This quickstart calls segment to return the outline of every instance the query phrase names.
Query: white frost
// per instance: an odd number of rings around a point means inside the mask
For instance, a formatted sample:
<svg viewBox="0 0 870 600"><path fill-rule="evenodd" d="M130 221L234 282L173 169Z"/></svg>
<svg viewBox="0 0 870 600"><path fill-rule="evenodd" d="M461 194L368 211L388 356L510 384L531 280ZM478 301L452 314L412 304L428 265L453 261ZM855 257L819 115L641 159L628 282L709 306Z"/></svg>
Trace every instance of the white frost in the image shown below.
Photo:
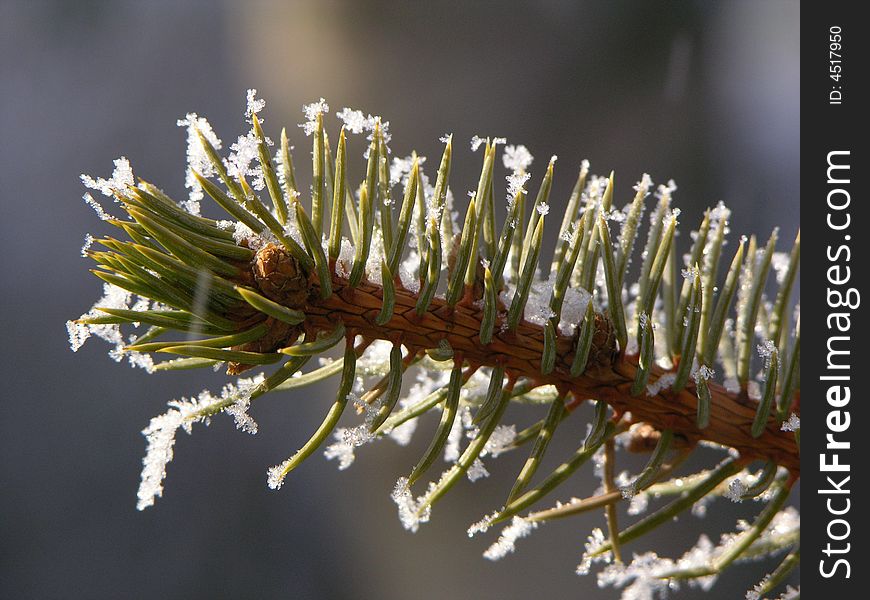
<svg viewBox="0 0 870 600"><path fill-rule="evenodd" d="M489 560L493 561L498 560L515 551L516 541L529 535L533 530L537 528L537 522L531 521L518 516L515 516L507 527L503 529L500 536L497 541L493 544L484 552L483 556Z"/></svg>
<svg viewBox="0 0 870 600"><path fill-rule="evenodd" d="M525 145L506 145L502 158L505 168L515 172L519 172L526 171L533 161L533 157Z"/></svg>
<svg viewBox="0 0 870 600"><path fill-rule="evenodd" d="M790 417L782 423L781 428L782 431L790 431L792 432L800 430L800 419L795 413L791 413Z"/></svg>
<svg viewBox="0 0 870 600"><path fill-rule="evenodd" d="M194 214L199 214L200 202L203 198L203 191L192 171L196 171L205 178L214 176L216 172L197 134L197 130L207 139L216 150L221 150L222 142L216 135L207 119L191 112L186 115L184 119L178 119L177 126L186 128L187 136L187 169L185 177L185 187L190 190L188 202L183 203L186 210Z"/></svg>
<svg viewBox="0 0 870 600"><path fill-rule="evenodd" d="M127 158L122 156L113 161L115 167L110 179L96 178L97 179L83 173L80 177L83 184L87 188L99 191L104 195L108 197L113 197L113 191L124 194L128 186L133 186L135 182L132 169Z"/></svg>

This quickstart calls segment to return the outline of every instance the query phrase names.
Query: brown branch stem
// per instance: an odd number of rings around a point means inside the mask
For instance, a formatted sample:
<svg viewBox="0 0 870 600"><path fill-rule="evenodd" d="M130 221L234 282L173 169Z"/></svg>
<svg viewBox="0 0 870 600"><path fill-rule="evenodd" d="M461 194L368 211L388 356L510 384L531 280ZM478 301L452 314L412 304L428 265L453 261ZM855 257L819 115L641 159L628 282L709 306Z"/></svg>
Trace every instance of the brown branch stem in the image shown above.
<svg viewBox="0 0 870 600"><path fill-rule="evenodd" d="M679 392L663 390L654 395L630 396L630 391L637 367L636 357L618 355L607 318L598 315L596 323L598 330L586 371L578 378L571 377L570 368L574 350L574 340L571 336L557 335L556 367L550 374L541 375L540 364L544 342L544 328L523 320L514 332L499 330L505 315L500 314L492 340L487 346L480 343L479 330L483 310L463 302L454 307L448 306L443 298L435 297L422 317L415 314L416 295L398 285L395 291L395 306L392 318L381 326L374 322L381 308L383 291L380 285L365 281L352 289L345 278L333 275L333 294L325 300L312 292L304 309L307 328L332 330L338 320L367 339L400 340L413 354L424 349L437 347L440 341L446 339L454 350L473 363L486 366L502 363L511 377L528 377L541 384L553 384L562 392L571 392L577 400L593 399L605 401L621 414L630 413L632 423L646 423L659 430L669 429L681 436L690 444L705 440L735 448L744 460L773 460L799 478L800 470L799 449L792 434L782 431L773 415L760 437L754 439L750 432L756 409L752 400L729 393L720 385L708 382L712 398L709 425L701 431L696 424L696 396L693 382ZM666 372L656 365L651 376L652 382ZM312 288L316 288L316 277L310 279Z"/></svg>

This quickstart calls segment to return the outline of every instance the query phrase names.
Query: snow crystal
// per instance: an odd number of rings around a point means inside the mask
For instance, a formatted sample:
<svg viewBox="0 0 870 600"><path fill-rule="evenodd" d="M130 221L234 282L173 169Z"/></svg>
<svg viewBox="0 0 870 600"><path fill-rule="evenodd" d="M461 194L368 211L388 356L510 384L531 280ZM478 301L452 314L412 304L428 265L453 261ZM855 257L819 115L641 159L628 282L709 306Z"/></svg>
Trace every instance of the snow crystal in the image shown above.
<svg viewBox="0 0 870 600"><path fill-rule="evenodd" d="M591 294L583 288L577 287L569 287L566 291L563 302L559 327L560 333L564 335L572 335L581 320L585 315L588 303L591 299Z"/></svg>
<svg viewBox="0 0 870 600"><path fill-rule="evenodd" d="M657 198L662 198L666 196L671 196L678 188L674 180L670 179L666 184L659 185L656 195Z"/></svg>
<svg viewBox="0 0 870 600"><path fill-rule="evenodd" d="M336 117L343 122L346 130L351 133L358 134L373 128L374 118L372 115L365 116L362 111L344 107L342 110L336 113Z"/></svg>
<svg viewBox="0 0 870 600"><path fill-rule="evenodd" d="M713 369L705 365L702 365L693 372L692 376L697 385L701 380L708 381L714 376L715 372Z"/></svg>
<svg viewBox="0 0 870 600"><path fill-rule="evenodd" d="M500 536L497 541L493 544L484 552L483 556L489 560L493 561L498 560L515 551L515 546L517 540L528 536L538 526L538 522L530 521L519 516L515 516L507 527L503 529Z"/></svg>
<svg viewBox="0 0 870 600"><path fill-rule="evenodd" d="M397 481L393 491L390 496L396 504L398 509L400 521L405 529L415 533L418 530L421 523L425 523L429 521L431 514L431 507L427 506L424 510L420 510L424 496L415 501L412 495L409 487L407 478L401 477Z"/></svg>
<svg viewBox="0 0 870 600"><path fill-rule="evenodd" d="M771 357L773 353L777 350L775 343L771 340L766 340L764 343L757 346L757 351L760 357L766 359Z"/></svg>
<svg viewBox="0 0 870 600"><path fill-rule="evenodd" d="M452 137L452 133L446 133L440 137L439 141L446 144L451 141Z"/></svg>
<svg viewBox="0 0 870 600"><path fill-rule="evenodd" d="M227 171L229 175L238 179L250 177L253 189L258 191L264 189L265 183L263 171L257 160L258 154L259 140L252 130L246 134L238 137L236 142L231 145L231 152L228 158L228 166ZM266 138L267 145L271 145L271 140Z"/></svg>
<svg viewBox="0 0 870 600"><path fill-rule="evenodd" d="M536 208L537 212L542 216L544 216L548 214L550 210L550 208L548 204L544 202L541 202Z"/></svg>
<svg viewBox="0 0 870 600"><path fill-rule="evenodd" d="M193 214L199 214L199 203L203 197L203 191L193 172L194 171L207 178L215 175L216 172L197 134L197 130L207 139L216 150L221 150L222 142L216 135L207 119L199 116L195 113L188 113L184 118L177 121L178 127L187 127L187 148L186 152L188 168L185 177L185 187L189 189L189 200L183 204L186 209Z"/></svg>
<svg viewBox="0 0 870 600"><path fill-rule="evenodd" d="M642 514L647 510L649 502L649 495L645 493L642 493L632 496L627 512L631 516Z"/></svg>
<svg viewBox="0 0 870 600"><path fill-rule="evenodd" d="M747 394L749 398L753 400L760 401L762 397L761 387L758 381L749 381L747 387Z"/></svg>
<svg viewBox="0 0 870 600"><path fill-rule="evenodd" d="M488 477L490 473L489 472L480 458L477 458L467 470L466 475L469 481L474 482L482 478Z"/></svg>
<svg viewBox="0 0 870 600"><path fill-rule="evenodd" d="M727 392L734 394L739 393L741 388L738 379L735 377L729 377L724 380L723 386Z"/></svg>
<svg viewBox="0 0 870 600"><path fill-rule="evenodd" d="M502 453L510 449L516 438L516 425L498 425L493 432L487 441L481 455L497 458Z"/></svg>
<svg viewBox="0 0 870 600"><path fill-rule="evenodd" d="M449 463L454 462L460 458L460 446L464 431L473 427L472 422L472 416L469 406L461 406L458 418L455 418L448 436L447 442L444 449L444 460Z"/></svg>
<svg viewBox="0 0 870 600"><path fill-rule="evenodd" d="M99 191L104 195L108 197L113 197L113 191L123 194L128 186L133 186L135 182L132 169L127 158L123 156L113 161L115 167L110 179L94 178L85 174L81 174L80 178L83 184L86 188Z"/></svg>
<svg viewBox="0 0 870 600"><path fill-rule="evenodd" d="M696 276L700 276L700 270L694 265L690 266L692 267L686 268L681 270L681 274L684 280L693 281Z"/></svg>
<svg viewBox="0 0 870 600"><path fill-rule="evenodd" d="M796 431L800 429L800 419L795 413L791 413L790 417L782 423L781 428L782 431Z"/></svg>
<svg viewBox="0 0 870 600"><path fill-rule="evenodd" d="M88 257L88 252L96 239L89 233L85 235L83 244L80 251L80 255L83 257Z"/></svg>
<svg viewBox="0 0 870 600"><path fill-rule="evenodd" d="M344 470L351 466L355 459L355 448L369 443L378 438L371 432L372 424L377 415L384 398L370 404L366 403L356 393L352 392L348 395L348 401L364 411L364 424L349 428L338 428L333 432L333 436L337 441L326 448L323 453L327 460L338 459L338 470ZM378 340L372 344L357 362L358 374L373 374L376 370L383 372L389 363L389 349L387 353L387 358L382 362L368 352L375 346L375 354L380 354L378 346L392 347L391 343ZM359 377L358 382L363 381Z"/></svg>
<svg viewBox="0 0 870 600"><path fill-rule="evenodd" d="M234 419L237 429L250 434L256 434L258 430L258 426L256 422L247 412L250 406L250 396L251 388L242 393L236 402L227 408L226 412L231 415Z"/></svg>
<svg viewBox="0 0 870 600"><path fill-rule="evenodd" d="M790 585L788 585L785 591L781 594L777 600L796 600L800 598L800 585L796 588Z"/></svg>
<svg viewBox="0 0 870 600"><path fill-rule="evenodd" d="M653 183L649 174L643 173L641 180L632 188L637 192L641 192L645 195L649 193L649 189L652 187Z"/></svg>
<svg viewBox="0 0 870 600"><path fill-rule="evenodd" d="M413 155L409 155L403 158L393 157L389 170L390 174L390 185L392 186L400 183L404 186L412 169L415 158ZM426 157L418 156L416 158L419 165L421 165L426 161Z"/></svg>
<svg viewBox="0 0 870 600"><path fill-rule="evenodd" d="M471 139L470 144L472 152L476 152L479 148L486 140L475 134Z"/></svg>
<svg viewBox="0 0 870 600"><path fill-rule="evenodd" d="M521 172L526 171L533 161L533 157L525 145L506 145L502 158L504 167L514 172Z"/></svg>
<svg viewBox="0 0 870 600"><path fill-rule="evenodd" d="M282 463L268 469L267 474L267 484L270 489L277 490L282 487L285 479L285 472L293 458L289 458Z"/></svg>
<svg viewBox="0 0 870 600"><path fill-rule="evenodd" d="M69 320L66 324L71 350L76 351L93 335L102 339L113 345L109 352L109 356L117 362L121 361L125 356L124 348L125 342L118 324L86 324ZM104 283L102 296L87 313L81 315L80 319L105 316L98 308L112 308L132 310L143 310L141 302L137 302L131 308L130 303L133 296L130 292L112 284ZM131 365L143 368L149 373L153 371L153 362L147 357L138 353L127 353Z"/></svg>
<svg viewBox="0 0 870 600"><path fill-rule="evenodd" d="M516 171L510 175L506 176L507 184L507 198L509 206L511 206L515 198L520 191L526 192L524 186L531 176L528 172L520 171Z"/></svg>
<svg viewBox="0 0 870 600"><path fill-rule="evenodd" d="M606 538L603 532L600 528L594 528L589 535L585 544L585 551L581 562L577 567L575 572L579 575L587 575L590 571L592 565L599 562L610 563L612 559L612 553L608 552L600 554L596 554L606 542Z"/></svg>
<svg viewBox="0 0 870 600"><path fill-rule="evenodd" d="M327 460L338 459L338 470L345 470L351 466L355 459L354 445L344 443L345 428L337 428L333 435L339 441L328 446L324 451L324 455Z"/></svg>
<svg viewBox="0 0 870 600"><path fill-rule="evenodd" d="M736 478L731 481L728 488L724 494L725 497L735 503L739 503L743 501L743 495L745 495L748 489L747 487L740 478Z"/></svg>
<svg viewBox="0 0 870 600"><path fill-rule="evenodd" d="M298 126L304 130L306 136L309 136L317 130L317 114L325 114L329 112L329 106L323 98L320 98L320 100L309 104L303 105L303 111L306 121Z"/></svg>
<svg viewBox="0 0 870 600"><path fill-rule="evenodd" d="M402 286L407 290L415 294L419 293L420 287L420 280L417 273L419 266L420 259L416 251L412 250L404 261L400 264L399 273Z"/></svg>
<svg viewBox="0 0 870 600"><path fill-rule="evenodd" d="M265 107L265 100L256 98L257 90L255 89L248 89L246 99L247 97L246 110L245 115L249 122L252 122L253 115L262 111Z"/></svg>
<svg viewBox="0 0 870 600"><path fill-rule="evenodd" d="M651 396L656 395L662 391L669 389L676 379L676 373L665 373L652 383L647 386L647 394Z"/></svg>
<svg viewBox="0 0 870 600"><path fill-rule="evenodd" d="M112 218L104 209L101 204L96 201L90 193L85 193L82 197L86 204L88 204L96 213L100 220L108 220Z"/></svg>
<svg viewBox="0 0 870 600"><path fill-rule="evenodd" d="M90 336L91 333L89 325L84 324L73 321L67 321L66 325L68 333L70 346L73 352L77 352L84 344Z"/></svg>
<svg viewBox="0 0 870 600"><path fill-rule="evenodd" d="M660 557L654 552L635 554L630 564L615 563L604 569L598 576L598 587L612 586L624 588L621 598L628 600L650 600L667 597L668 591L679 588L679 582L666 577L666 575L675 571L689 571L707 567L716 550L708 538L702 534L695 546L688 551L677 561ZM690 587L698 587L708 592L717 579L716 574L688 580Z"/></svg>
<svg viewBox="0 0 870 600"><path fill-rule="evenodd" d="M469 538L473 537L477 534L487 532L492 525L494 520L498 517L500 511L496 511L491 514L484 517L484 518L468 527L467 534Z"/></svg>
<svg viewBox="0 0 870 600"><path fill-rule="evenodd" d="M336 261L335 268L335 274L343 278L348 278L350 275L355 256L355 250L352 242L345 237L342 237L340 247L339 255Z"/></svg>
<svg viewBox="0 0 870 600"><path fill-rule="evenodd" d="M180 427L190 434L193 422L208 423L211 416L222 411L228 411L238 404L242 405L233 413L238 427L251 433L256 433L256 425L245 412L250 400L250 392L264 380L261 374L258 378L240 379L235 383L226 385L220 395L216 397L205 389L198 397L168 402L170 409L165 413L151 419L150 423L142 432L147 440L147 447L138 494L137 510L142 510L154 504L156 498L162 496L167 464L172 460L176 432Z"/></svg>
<svg viewBox="0 0 870 600"><path fill-rule="evenodd" d="M147 448L146 455L143 461L143 469L141 475L141 483L137 494L138 498L137 509L141 511L154 504L156 497L162 497L163 487L163 481L166 475L166 466L172 459L176 432L183 422L184 416L180 410L173 408L165 414L152 418L148 426L141 432L147 437Z"/></svg>
<svg viewBox="0 0 870 600"><path fill-rule="evenodd" d="M335 115L345 124L345 129L351 133L358 134L368 131L369 135L367 139L371 141L375 127L379 124L384 144L388 146L391 139L389 128L390 123L387 121L383 121L381 117L368 114L366 117L362 111L345 107ZM364 153L364 157L368 158L369 149L368 145ZM328 113L328 105L324 111Z"/></svg>

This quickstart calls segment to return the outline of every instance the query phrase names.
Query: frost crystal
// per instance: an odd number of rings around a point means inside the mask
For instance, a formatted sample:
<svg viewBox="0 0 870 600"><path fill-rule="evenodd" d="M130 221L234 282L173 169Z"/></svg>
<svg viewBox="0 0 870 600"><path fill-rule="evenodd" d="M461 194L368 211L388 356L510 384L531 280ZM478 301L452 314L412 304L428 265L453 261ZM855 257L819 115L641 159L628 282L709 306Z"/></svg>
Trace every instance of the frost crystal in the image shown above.
<svg viewBox="0 0 870 600"><path fill-rule="evenodd" d="M303 111L306 121L298 126L304 130L306 136L309 136L317 130L317 123L316 119L318 114L325 114L329 112L329 106L322 97L318 102L314 102L309 104L303 105Z"/></svg>
<svg viewBox="0 0 870 600"><path fill-rule="evenodd" d="M521 172L526 171L533 161L533 157L525 145L507 145L504 149L502 160L505 168L515 172Z"/></svg>
<svg viewBox="0 0 870 600"><path fill-rule="evenodd" d="M790 431L794 432L800 429L800 419L795 413L791 413L790 417L782 423L781 428L782 431Z"/></svg>
<svg viewBox="0 0 870 600"><path fill-rule="evenodd" d="M644 173L641 179L633 188L636 192L641 192L645 195L649 193L649 189L652 187L653 183L648 173Z"/></svg>
<svg viewBox="0 0 870 600"><path fill-rule="evenodd" d="M544 216L548 214L550 210L550 208L548 204L544 202L541 202L536 208L537 212L542 216Z"/></svg>
<svg viewBox="0 0 870 600"><path fill-rule="evenodd" d="M524 186L531 176L528 172L516 171L505 178L508 182L507 189L507 198L510 206L518 193L525 190Z"/></svg>
<svg viewBox="0 0 870 600"><path fill-rule="evenodd" d="M481 455L487 455L496 458L502 453L510 449L516 438L516 425L498 425L493 432L484 447Z"/></svg>
<svg viewBox="0 0 870 600"><path fill-rule="evenodd" d="M104 195L108 197L113 197L113 190L123 195L128 186L133 186L135 182L132 169L127 158L123 156L113 161L115 166L110 179L94 178L83 173L80 177L82 182L86 188L99 191Z"/></svg>
<svg viewBox="0 0 870 600"><path fill-rule="evenodd" d="M246 413L250 400L250 391L264 379L260 377L251 379L239 379L236 383L225 386L220 396L215 396L206 390L196 398L169 402L170 409L165 413L151 419L150 423L142 432L147 440L146 456L143 460L143 467L138 495L137 509L142 510L154 504L156 498L162 496L164 479L166 475L166 466L172 459L176 432L180 427L190 434L193 422L203 422L208 424L210 417L222 411L230 412L231 407L238 427L251 433L256 433L256 424Z"/></svg>
<svg viewBox="0 0 870 600"><path fill-rule="evenodd" d="M404 186L412 169L415 156L409 155L403 158L394 157L390 166L390 185L392 186L400 183ZM422 165L426 160L426 157L417 156L418 165Z"/></svg>
<svg viewBox="0 0 870 600"><path fill-rule="evenodd" d="M342 110L336 113L336 117L343 122L347 131L354 134L359 134L365 131L373 129L374 119L371 115L365 116L362 111L344 107Z"/></svg>
<svg viewBox="0 0 870 600"><path fill-rule="evenodd" d="M81 248L80 254L83 258L88 256L88 252L95 240L93 236L89 233L85 235L84 242Z"/></svg>
<svg viewBox="0 0 870 600"><path fill-rule="evenodd" d="M500 536L497 541L493 544L484 552L483 556L489 560L493 561L498 560L515 551L515 545L517 540L528 536L538 526L537 522L530 521L518 516L514 516L510 525L503 529Z"/></svg>
<svg viewBox="0 0 870 600"><path fill-rule="evenodd" d="M601 562L610 563L612 559L612 553L608 552L597 554L601 547L607 542L603 531L599 528L594 528L588 537L585 546L585 551L581 562L577 567L575 572L579 575L588 575L592 564Z"/></svg>
<svg viewBox="0 0 870 600"><path fill-rule="evenodd" d="M356 393L352 392L348 396L348 400L365 413L364 423L353 428L338 428L333 432L333 436L337 441L326 448L324 454L327 460L338 459L338 470L346 470L355 460L355 448L374 441L377 437L369 431L381 405L379 401L371 404L365 403ZM378 361L377 357L365 356L372 347L370 347L357 363L358 373L365 371L372 372L372 363L377 363L382 371L385 366ZM385 346L389 349L393 345L388 342L384 342L379 346ZM368 366L365 361L371 361ZM388 357L385 362L388 364Z"/></svg>
<svg viewBox="0 0 870 600"><path fill-rule="evenodd" d="M613 564L599 573L598 580L599 587L612 586L625 588L621 597L625 600L649 600L666 598L669 590L679 589L679 581L668 577L670 573L690 571L707 567L717 551L707 537L702 535L695 546L685 553L680 559L675 561L667 558L661 558L654 552L634 555L631 563L627 565L619 563ZM690 587L698 587L707 592L717 580L716 575L688 579Z"/></svg>
<svg viewBox="0 0 870 600"><path fill-rule="evenodd" d="M252 177L251 186L256 190L261 190L265 187L264 177L261 166L257 164L251 167L251 163L257 161L259 141L252 130L246 134L238 137L236 142L231 145L231 152L228 159L229 164L227 170L230 176L240 179L248 177ZM267 139L267 144L272 141Z"/></svg>
<svg viewBox="0 0 870 600"><path fill-rule="evenodd" d="M458 460L460 455L460 446L464 430L472 428L472 416L469 406L461 406L458 419L454 419L444 451L444 460L449 463ZM468 383L473 383L470 379Z"/></svg>
<svg viewBox="0 0 870 600"><path fill-rule="evenodd" d="M733 502L738 503L742 502L743 500L742 496L747 492L747 487L740 478L735 478L730 484L724 495L727 498Z"/></svg>
<svg viewBox="0 0 870 600"><path fill-rule="evenodd" d="M478 480L489 476L489 472L482 461L478 457L467 470L466 475L470 482L474 482Z"/></svg>
<svg viewBox="0 0 870 600"><path fill-rule="evenodd" d="M163 487L162 483L166 475L166 465L173 459L173 449L176 431L182 424L184 418L180 410L172 409L166 413L152 419L147 428L142 431L148 440L146 456L143 460L143 469L141 475L141 482L138 492L137 509L141 511L154 504L156 497L162 497Z"/></svg>
<svg viewBox="0 0 870 600"><path fill-rule="evenodd" d="M282 463L268 469L267 474L267 484L270 489L277 490L282 487L285 479L284 473L291 462L292 458L289 458Z"/></svg>
<svg viewBox="0 0 870 600"><path fill-rule="evenodd" d="M398 508L400 521L405 529L415 533L419 529L419 524L428 522L431 515L431 507L427 506L424 510L420 511L424 496L415 501L408 485L408 478L402 477L398 479L391 496Z"/></svg>
<svg viewBox="0 0 870 600"><path fill-rule="evenodd" d="M87 324L69 320L66 325L68 331L71 350L76 351L93 335L102 339L113 345L109 352L109 356L117 362L127 357L131 365L145 369L149 373L153 371L153 363L150 356L135 352L124 352L126 344L118 324ZM81 315L80 320L105 315L97 308L113 308L129 310L145 310L147 306L147 301L143 304L141 299L131 306L132 294L113 284L104 283L102 296L87 313Z"/></svg>
<svg viewBox="0 0 870 600"><path fill-rule="evenodd" d="M672 373L665 373L654 382L647 386L647 394L651 396L657 395L661 391L669 389L676 379L676 374Z"/></svg>
<svg viewBox="0 0 870 600"><path fill-rule="evenodd" d="M740 386L739 382L736 377L730 377L725 379L723 383L723 387L730 393L735 394L740 392Z"/></svg>
<svg viewBox="0 0 870 600"><path fill-rule="evenodd" d="M766 340L764 343L757 346L757 350L760 357L768 360L777 349L775 343L771 340Z"/></svg>
<svg viewBox="0 0 870 600"><path fill-rule="evenodd" d="M701 380L707 381L711 379L714 375L715 371L706 365L702 365L694 371L692 375L695 382L699 384Z"/></svg>
<svg viewBox="0 0 870 600"><path fill-rule="evenodd" d="M247 102L245 115L249 122L252 122L253 115L262 111L265 107L265 100L256 98L257 90L255 89L247 89Z"/></svg>
<svg viewBox="0 0 870 600"><path fill-rule="evenodd" d="M476 152L479 148L486 140L478 136L479 135L474 135L471 139L470 144L472 152Z"/></svg>
<svg viewBox="0 0 870 600"><path fill-rule="evenodd" d="M778 600L798 600L800 597L800 585L796 588L790 585L788 585L785 591L782 595L779 596Z"/></svg>
<svg viewBox="0 0 870 600"><path fill-rule="evenodd" d="M199 203L203 197L203 191L197 179L194 175L194 171L207 178L217 174L197 134L197 130L207 139L216 150L222 149L222 143L213 130L207 119L199 116L195 113L188 113L184 118L177 121L178 127L185 127L187 131L187 164L188 168L185 177L185 185L189 190L189 200L183 204L185 208L194 214L199 214Z"/></svg>
<svg viewBox="0 0 870 600"><path fill-rule="evenodd" d="M100 220L108 220L112 218L103 208L102 205L97 202L90 193L85 193L82 198L96 213Z"/></svg>

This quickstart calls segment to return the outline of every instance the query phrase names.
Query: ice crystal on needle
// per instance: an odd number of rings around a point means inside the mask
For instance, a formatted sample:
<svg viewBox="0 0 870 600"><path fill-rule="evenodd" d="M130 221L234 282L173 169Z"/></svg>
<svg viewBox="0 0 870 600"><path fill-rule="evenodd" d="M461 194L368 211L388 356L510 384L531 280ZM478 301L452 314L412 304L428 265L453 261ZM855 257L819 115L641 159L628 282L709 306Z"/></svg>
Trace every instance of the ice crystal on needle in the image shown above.
<svg viewBox="0 0 870 600"><path fill-rule="evenodd" d="M82 182L87 188L99 191L104 195L108 197L113 197L115 191L124 194L128 186L133 186L135 182L132 169L127 158L123 156L114 160L115 167L110 179L94 178L86 174L80 176Z"/></svg>
<svg viewBox="0 0 870 600"><path fill-rule="evenodd" d="M177 126L186 128L187 140L187 167L185 175L185 187L190 190L188 201L183 204L192 214L199 214L200 202L203 198L203 189L194 174L195 171L204 177L212 177L217 173L199 138L200 133L217 150L222 149L222 142L215 133L207 119L192 112L187 114L184 118L177 121Z"/></svg>
<svg viewBox="0 0 870 600"><path fill-rule="evenodd" d="M262 112L266 104L265 100L256 98L257 90L255 89L248 89L246 95L247 101L245 115L248 122L251 122L254 114Z"/></svg>
<svg viewBox="0 0 870 600"><path fill-rule="evenodd" d="M306 121L298 126L303 129L306 136L309 136L317 130L317 114L325 114L329 112L329 106L323 98L320 98L320 100L309 104L303 105L303 111Z"/></svg>
<svg viewBox="0 0 870 600"><path fill-rule="evenodd" d="M210 417L222 411L232 412L239 428L250 433L256 433L256 424L246 413L251 390L262 381L262 377L253 379L240 379L237 383L225 386L220 396L215 396L205 390L196 398L168 402L170 409L165 413L151 419L150 423L142 432L147 440L147 448L141 475L141 483L137 494L138 498L137 509L142 510L153 505L157 497L162 497L164 480L166 476L166 467L173 457L173 450L177 430L182 427L189 435L193 423L200 422L208 423Z"/></svg>
<svg viewBox="0 0 870 600"><path fill-rule="evenodd" d="M800 417L793 413L791 413L790 417L782 423L781 428L782 431L790 431L792 432L800 430Z"/></svg>
<svg viewBox="0 0 870 600"><path fill-rule="evenodd" d="M108 220L112 218L104 209L100 203L96 201L90 193L85 193L83 196L83 200L94 210L99 218L104 221Z"/></svg>
<svg viewBox="0 0 870 600"><path fill-rule="evenodd" d="M515 551L516 543L517 540L528 536L537 527L537 523L518 516L514 516L509 526L503 529L497 541L493 544L484 552L483 556L489 560L493 561L498 560Z"/></svg>

